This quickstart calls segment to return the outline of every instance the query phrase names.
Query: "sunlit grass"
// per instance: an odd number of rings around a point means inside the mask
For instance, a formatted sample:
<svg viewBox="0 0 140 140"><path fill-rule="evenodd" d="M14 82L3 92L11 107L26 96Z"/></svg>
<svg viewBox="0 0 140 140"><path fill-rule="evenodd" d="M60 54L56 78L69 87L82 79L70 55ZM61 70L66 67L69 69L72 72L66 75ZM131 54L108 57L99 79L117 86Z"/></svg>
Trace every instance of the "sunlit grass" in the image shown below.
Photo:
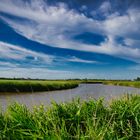
<svg viewBox="0 0 140 140"><path fill-rule="evenodd" d="M133 87L140 88L140 82L138 81L105 81L102 83L107 84L113 85L126 86Z"/></svg>
<svg viewBox="0 0 140 140"><path fill-rule="evenodd" d="M52 107L46 109L46 107L42 105L34 108L31 112L26 106L16 103L9 106L7 110L4 114L0 113L0 139L4 140L13 139L28 139L26 140L34 139L51 140L49 139L55 140L80 139L85 140L89 139L89 140L93 139L98 140L131 140L140 139L140 96L136 95L127 95L120 99L116 99L106 106L102 99L86 101L74 100L68 103L56 104L58 103L53 103Z"/></svg>
<svg viewBox="0 0 140 140"><path fill-rule="evenodd" d="M17 93L24 92L29 92L44 91L48 91L57 90L73 88L78 86L78 82L70 81L49 81L33 80L0 80L0 92L19 92Z"/></svg>

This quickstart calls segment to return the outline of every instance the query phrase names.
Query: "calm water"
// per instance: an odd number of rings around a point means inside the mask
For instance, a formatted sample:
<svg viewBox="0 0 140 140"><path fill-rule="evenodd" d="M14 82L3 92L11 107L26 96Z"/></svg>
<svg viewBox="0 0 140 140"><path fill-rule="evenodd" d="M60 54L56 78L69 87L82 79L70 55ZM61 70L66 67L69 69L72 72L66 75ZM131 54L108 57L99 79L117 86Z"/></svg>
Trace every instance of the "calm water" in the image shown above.
<svg viewBox="0 0 140 140"><path fill-rule="evenodd" d="M114 98L119 96L125 93L138 94L140 94L140 89L130 87L116 86L109 85L95 84L80 84L79 87L78 87L74 89L57 91L45 92L28 93L12 94L14 93L8 94L0 94L0 104L1 106L4 111L7 106L7 105L12 103L16 101L24 104L31 108L32 106L41 104L41 103L45 104L50 105L52 101L55 101L59 103L62 102L64 102L72 100L73 98L77 98L80 97L81 99L88 100L89 98L93 98L98 99L99 97L103 97L106 99L104 100L109 100L110 98Z"/></svg>

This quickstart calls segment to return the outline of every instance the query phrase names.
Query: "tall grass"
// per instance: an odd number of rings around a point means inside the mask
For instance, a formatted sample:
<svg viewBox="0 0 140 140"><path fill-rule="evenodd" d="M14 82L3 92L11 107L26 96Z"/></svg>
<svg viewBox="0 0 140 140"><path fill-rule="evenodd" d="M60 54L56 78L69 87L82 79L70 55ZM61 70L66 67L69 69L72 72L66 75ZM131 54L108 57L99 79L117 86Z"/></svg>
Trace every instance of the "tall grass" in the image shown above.
<svg viewBox="0 0 140 140"><path fill-rule="evenodd" d="M104 105L103 99L86 101L74 100L72 102L59 104L53 103L52 107L46 109L46 107L42 105L38 107L34 108L35 109L30 112L26 106L16 103L9 106L7 110L4 114L0 113L0 139L11 140L28 140L32 139L37 140L72 140L70 139L79 140L136 140L140 139L140 96L136 95L127 95L122 98L117 100L112 101L108 106Z"/></svg>
<svg viewBox="0 0 140 140"><path fill-rule="evenodd" d="M102 83L107 84L113 85L126 86L133 87L140 88L140 82L138 81L105 81Z"/></svg>
<svg viewBox="0 0 140 140"><path fill-rule="evenodd" d="M47 81L31 80L0 80L0 92L28 92L45 91L59 90L64 89L68 89L73 88L78 86L78 82L68 81Z"/></svg>
<svg viewBox="0 0 140 140"><path fill-rule="evenodd" d="M99 83L115 85L126 86L128 86L140 88L140 82L136 81L115 81L91 80L64 80L60 81L60 80L55 81L31 80L0 80L0 92L19 92L17 93L24 92L28 92L45 91L49 91L56 90L67 89L74 88L78 86L78 84L83 83L92 83L96 84Z"/></svg>

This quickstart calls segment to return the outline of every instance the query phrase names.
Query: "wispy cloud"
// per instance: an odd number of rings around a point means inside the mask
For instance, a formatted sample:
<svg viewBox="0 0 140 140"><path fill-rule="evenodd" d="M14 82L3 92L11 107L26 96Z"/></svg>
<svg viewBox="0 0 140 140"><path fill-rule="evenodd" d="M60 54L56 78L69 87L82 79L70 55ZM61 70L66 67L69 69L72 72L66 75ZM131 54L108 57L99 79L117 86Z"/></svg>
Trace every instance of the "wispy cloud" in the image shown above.
<svg viewBox="0 0 140 140"><path fill-rule="evenodd" d="M9 62L1 61L0 62L0 67L7 67L8 68L13 67L17 67L19 65L17 64Z"/></svg>
<svg viewBox="0 0 140 140"><path fill-rule="evenodd" d="M14 45L8 43L2 42L0 40L0 67L15 68L20 68L24 66L25 67L31 68L36 67L36 68L45 67L54 67L56 65L60 65L60 66L64 65L64 63L72 62L73 63L88 63L90 64L99 63L101 62L91 60L87 60L79 58L74 56L64 57L60 57L52 55L48 55L43 53L34 51L27 49L24 48L20 46Z"/></svg>
<svg viewBox="0 0 140 140"><path fill-rule="evenodd" d="M71 77L69 76L72 75L72 72L68 71L55 70L51 70L46 68L27 68L29 69L25 68L0 68L0 77L9 77L7 78L11 77L10 78L16 77L21 78L25 77L23 78L40 78L53 79L66 78L67 76Z"/></svg>
<svg viewBox="0 0 140 140"><path fill-rule="evenodd" d="M66 61L72 62L85 63L94 64L99 63L101 62L90 60L86 60L78 58L74 56L65 60L68 60Z"/></svg>
<svg viewBox="0 0 140 140"><path fill-rule="evenodd" d="M91 12L91 14L93 17L101 15L104 17L105 17L109 16L112 10L111 3L109 1L105 1L99 6L100 7L95 10Z"/></svg>
<svg viewBox="0 0 140 140"><path fill-rule="evenodd" d="M1 15L0 18L6 22L17 32L30 39L53 47L73 49L75 50L93 52L101 53L115 56L134 61L140 63L140 51L139 44L140 34L139 29L140 31L140 13L138 10L130 9L123 15L121 15L114 13L109 13L112 5L108 2L104 2L99 8L101 12L108 13L105 20L96 20L93 18L86 17L85 15L67 7L65 4L59 4L55 6L50 6L42 0L43 1L31 1L30 3L23 1L17 0L19 1L11 0L1 0L0 7L0 11L17 17L17 19L12 19ZM84 33L85 32L89 32L101 34L106 36L107 40L99 45L90 45L71 39L76 35ZM119 36L124 38L124 43L117 42L116 39ZM138 46L132 47L137 42ZM134 41L132 43L128 42L128 40ZM23 18L22 20L18 20L18 18Z"/></svg>
<svg viewBox="0 0 140 140"><path fill-rule="evenodd" d="M66 79L71 78L69 79L74 78L84 78L89 77L87 78L95 77L97 76L93 73L89 73L86 75L82 73L78 72L68 71L60 70L56 70L44 68L27 68L29 69L25 68L0 68L0 77L4 77L11 78L15 77L18 78L31 78L36 79L34 78L50 79Z"/></svg>
<svg viewBox="0 0 140 140"><path fill-rule="evenodd" d="M43 62L48 64L52 63L52 62L54 58L53 56L44 54L42 53L38 53L34 51L23 48L20 46L13 45L8 43L2 42L0 40L0 55L1 53L0 58L3 59L8 59L12 60L23 61L27 59L27 61L29 57L33 62L35 61L39 62L37 61L43 61Z"/></svg>
<svg viewBox="0 0 140 140"><path fill-rule="evenodd" d="M30 50L23 48L20 46L14 45L0 41L0 77L5 77L10 78L8 77L14 78L12 77L25 78L35 78L58 79L73 78L77 77L78 78L85 78L85 75L81 73L74 72L74 71L63 70L51 69L54 68L47 65L64 65L64 63L72 62L73 63L87 63L91 64L98 63L95 61L86 60L73 56L68 57L70 58L60 57L54 56L41 53ZM90 73L86 75L86 77L90 75L94 76L94 74L90 74ZM52 61L56 61L57 59L57 63ZM27 64L29 65L25 66L27 62ZM24 65L22 64L25 63Z"/></svg>

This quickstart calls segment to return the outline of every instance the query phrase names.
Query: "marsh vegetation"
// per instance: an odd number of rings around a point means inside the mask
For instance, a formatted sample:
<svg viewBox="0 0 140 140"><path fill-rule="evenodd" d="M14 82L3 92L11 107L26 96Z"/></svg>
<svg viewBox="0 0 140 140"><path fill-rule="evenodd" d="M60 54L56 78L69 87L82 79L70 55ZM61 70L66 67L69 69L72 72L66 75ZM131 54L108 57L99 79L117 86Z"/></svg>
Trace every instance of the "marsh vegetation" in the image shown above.
<svg viewBox="0 0 140 140"><path fill-rule="evenodd" d="M19 92L17 93L24 92L30 92L45 91L60 90L64 89L68 89L73 88L78 86L78 83L73 81L51 81L35 80L0 80L0 92Z"/></svg>
<svg viewBox="0 0 140 140"><path fill-rule="evenodd" d="M140 81L104 81L103 84L113 85L122 86L126 86L133 87L140 88Z"/></svg>
<svg viewBox="0 0 140 140"><path fill-rule="evenodd" d="M49 140L51 139L56 140L79 139L86 140L90 139L101 140L105 139L106 140L110 140L112 139L117 140L140 139L140 96L136 95L125 95L123 98L114 100L110 102L106 105L103 101L103 99L86 101L74 100L68 103L64 103L58 104L54 102L51 108L47 108L43 105L36 107L31 111L25 106L17 103L12 104L8 107L6 112L0 115L0 139L4 140L12 139L25 140L36 139L45 140L43 139Z"/></svg>
<svg viewBox="0 0 140 140"><path fill-rule="evenodd" d="M129 81L123 80L125 81L119 80L83 80L85 79L81 80L8 80L4 79L3 81L1 78L0 83L0 92L19 92L17 93L24 92L30 92L45 91L60 90L65 89L69 89L77 87L80 83L95 84L106 84L111 85L128 86L133 87L140 88L140 81Z"/></svg>

